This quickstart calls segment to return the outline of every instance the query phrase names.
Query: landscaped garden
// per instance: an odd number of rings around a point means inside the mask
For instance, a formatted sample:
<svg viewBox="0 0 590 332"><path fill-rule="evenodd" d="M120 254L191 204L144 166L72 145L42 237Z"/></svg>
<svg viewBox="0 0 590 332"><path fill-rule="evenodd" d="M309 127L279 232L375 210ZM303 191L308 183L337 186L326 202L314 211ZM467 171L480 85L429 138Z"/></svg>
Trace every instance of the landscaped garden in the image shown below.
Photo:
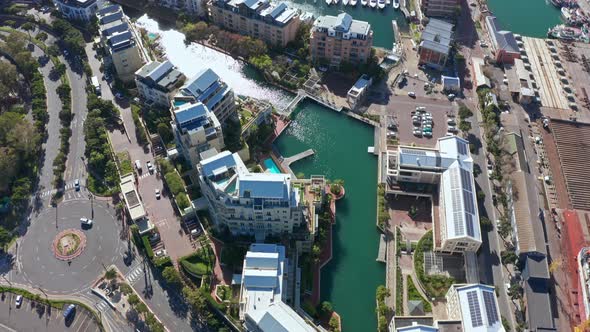
<svg viewBox="0 0 590 332"><path fill-rule="evenodd" d="M181 258L179 261L184 270L188 273L194 276L201 276L208 275L212 273L215 262L215 256L211 248L208 244L201 248L194 253L187 256Z"/></svg>
<svg viewBox="0 0 590 332"><path fill-rule="evenodd" d="M430 298L435 298L439 299L444 297L449 288L455 281L453 278L440 275L427 275L424 270L424 252L431 251L433 250L433 237L432 230L429 230L419 241L413 256L414 262L414 267L417 275L427 296Z"/></svg>

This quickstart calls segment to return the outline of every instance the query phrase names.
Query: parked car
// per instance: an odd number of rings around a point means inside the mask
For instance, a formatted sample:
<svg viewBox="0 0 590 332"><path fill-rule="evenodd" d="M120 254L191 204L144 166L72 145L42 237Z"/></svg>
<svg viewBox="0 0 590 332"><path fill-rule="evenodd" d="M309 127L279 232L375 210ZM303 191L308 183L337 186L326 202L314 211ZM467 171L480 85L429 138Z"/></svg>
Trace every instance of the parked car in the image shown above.
<svg viewBox="0 0 590 332"><path fill-rule="evenodd" d="M419 130L414 130L413 133L414 136L422 136L422 131L418 129Z"/></svg>
<svg viewBox="0 0 590 332"><path fill-rule="evenodd" d="M146 164L149 172L152 173L153 171L153 166L150 161L147 161Z"/></svg>
<svg viewBox="0 0 590 332"><path fill-rule="evenodd" d="M480 47L484 48L488 47L487 43L486 43L482 41L481 43L480 41Z"/></svg>
<svg viewBox="0 0 590 332"><path fill-rule="evenodd" d="M426 108L423 106L419 106L414 109L419 112L425 111Z"/></svg>
<svg viewBox="0 0 590 332"><path fill-rule="evenodd" d="M16 308L20 308L22 304L23 300L23 296L21 295L17 295L16 300L15 298L15 302Z"/></svg>
<svg viewBox="0 0 590 332"><path fill-rule="evenodd" d="M454 118L451 118L447 119L447 124L451 126L457 125L456 124L455 120Z"/></svg>
<svg viewBox="0 0 590 332"><path fill-rule="evenodd" d="M450 101L454 100L456 96L454 95L456 94L450 94L447 96Z"/></svg>
<svg viewBox="0 0 590 332"><path fill-rule="evenodd" d="M166 255L167 253L168 252L164 249L161 249L155 252L155 254L156 257L161 257Z"/></svg>
<svg viewBox="0 0 590 332"><path fill-rule="evenodd" d="M415 92L411 91L407 93L409 97L414 98L416 98Z"/></svg>
<svg viewBox="0 0 590 332"><path fill-rule="evenodd" d="M69 304L66 308L63 313L63 317L67 319L70 316L74 313L76 306L73 304Z"/></svg>
<svg viewBox="0 0 590 332"><path fill-rule="evenodd" d="M432 132L430 131L423 131L423 136L428 137L432 137Z"/></svg>
<svg viewBox="0 0 590 332"><path fill-rule="evenodd" d="M155 189L155 193L156 199L160 200L159 199L161 198L161 194L159 189Z"/></svg>
<svg viewBox="0 0 590 332"><path fill-rule="evenodd" d="M74 184L75 190L78 191L80 190L80 183L79 179L75 179Z"/></svg>
<svg viewBox="0 0 590 332"><path fill-rule="evenodd" d="M157 241L161 238L160 237L159 233L153 233L149 238L151 242Z"/></svg>
<svg viewBox="0 0 590 332"><path fill-rule="evenodd" d="M80 221L82 225L82 226L86 226L88 227L92 226L93 222L93 220L91 219L85 218L87 217L82 217L81 219L80 217Z"/></svg>

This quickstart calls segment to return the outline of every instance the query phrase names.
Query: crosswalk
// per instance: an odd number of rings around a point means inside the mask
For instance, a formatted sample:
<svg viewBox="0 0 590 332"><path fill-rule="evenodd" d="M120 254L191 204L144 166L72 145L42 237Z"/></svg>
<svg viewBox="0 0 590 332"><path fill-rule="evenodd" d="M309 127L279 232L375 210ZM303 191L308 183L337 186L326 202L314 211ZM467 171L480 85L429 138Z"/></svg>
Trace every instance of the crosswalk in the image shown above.
<svg viewBox="0 0 590 332"><path fill-rule="evenodd" d="M133 283L134 282L140 277L143 275L143 267L140 265L139 265L127 274L126 279L129 283Z"/></svg>
<svg viewBox="0 0 590 332"><path fill-rule="evenodd" d="M57 189L50 189L52 190L47 190L38 194L39 197L42 198L47 197L56 193L57 193ZM68 191L69 190L74 189L75 185L74 181L70 181L72 182L66 184L64 188L64 191Z"/></svg>
<svg viewBox="0 0 590 332"><path fill-rule="evenodd" d="M139 179L143 179L152 175L150 172L144 172L143 174L139 176Z"/></svg>
<svg viewBox="0 0 590 332"><path fill-rule="evenodd" d="M109 308L108 304L104 301L102 301L98 303L97 302L96 307L99 311L104 312Z"/></svg>

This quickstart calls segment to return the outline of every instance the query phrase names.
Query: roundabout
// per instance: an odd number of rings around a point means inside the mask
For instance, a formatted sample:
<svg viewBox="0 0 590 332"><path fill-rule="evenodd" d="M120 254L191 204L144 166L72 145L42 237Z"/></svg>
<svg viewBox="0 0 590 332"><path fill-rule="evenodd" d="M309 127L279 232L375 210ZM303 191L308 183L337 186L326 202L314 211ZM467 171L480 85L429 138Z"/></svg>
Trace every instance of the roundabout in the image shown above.
<svg viewBox="0 0 590 332"><path fill-rule="evenodd" d="M122 255L127 248L127 241L121 240L122 230L121 222L116 219L114 209L105 202L97 201L92 202L87 199L77 199L60 203L57 207L47 207L31 218L31 223L26 234L18 246L17 256L18 268L13 275L15 281L21 281L27 284L40 286L49 292L59 294L66 294L78 292L87 288L103 273L108 266L122 262ZM81 218L89 218L93 220L92 227L82 227Z"/></svg>

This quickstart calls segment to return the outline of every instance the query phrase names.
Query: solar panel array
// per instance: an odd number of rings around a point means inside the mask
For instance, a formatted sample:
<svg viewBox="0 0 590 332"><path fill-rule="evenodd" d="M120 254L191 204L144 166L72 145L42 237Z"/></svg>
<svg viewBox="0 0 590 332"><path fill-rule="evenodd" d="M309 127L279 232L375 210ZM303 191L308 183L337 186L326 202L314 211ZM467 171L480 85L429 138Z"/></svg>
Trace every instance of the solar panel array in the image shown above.
<svg viewBox="0 0 590 332"><path fill-rule="evenodd" d="M464 142L457 140L456 141L457 145L457 149L459 153L463 155L467 155L467 146Z"/></svg>
<svg viewBox="0 0 590 332"><path fill-rule="evenodd" d="M497 311L495 295L493 292L490 292L484 291L483 294L484 301L488 323L490 326L494 324L499 321L499 316Z"/></svg>
<svg viewBox="0 0 590 332"><path fill-rule="evenodd" d="M482 315L480 310L479 299L477 296L477 291L470 291L468 292L467 293L467 297L469 308L470 316L472 324L472 327L476 327L483 326L483 322Z"/></svg>

